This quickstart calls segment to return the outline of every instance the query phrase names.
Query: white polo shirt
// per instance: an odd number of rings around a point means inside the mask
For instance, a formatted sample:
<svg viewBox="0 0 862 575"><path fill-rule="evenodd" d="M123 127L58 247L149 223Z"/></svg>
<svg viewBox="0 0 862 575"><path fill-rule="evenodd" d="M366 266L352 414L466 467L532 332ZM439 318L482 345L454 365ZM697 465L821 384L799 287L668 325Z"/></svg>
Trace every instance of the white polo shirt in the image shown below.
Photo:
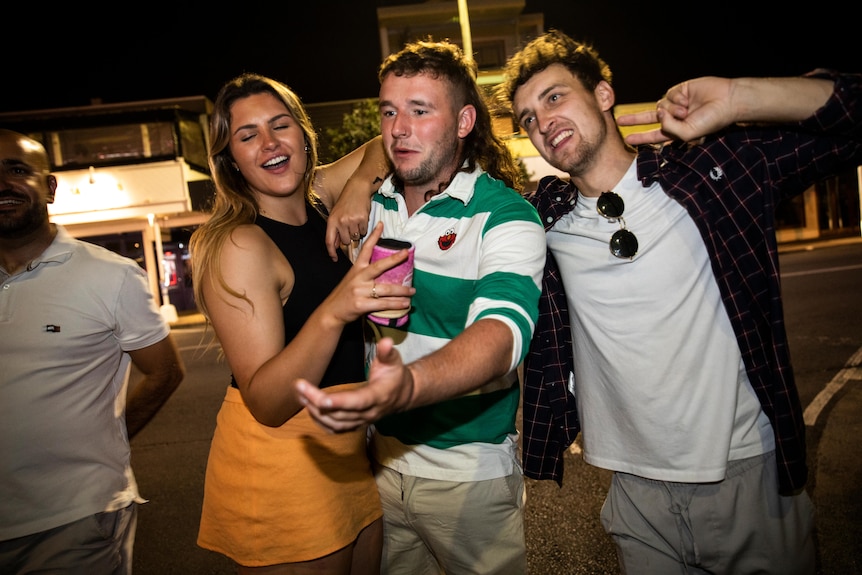
<svg viewBox="0 0 862 575"><path fill-rule="evenodd" d="M127 353L160 342L170 331L155 305L144 271L135 262L103 248L72 238L61 226L52 244L23 270L11 276L0 268L0 469L0 540L15 538L73 522L94 513L121 508L140 498L130 465L130 451L124 415L130 358Z"/></svg>

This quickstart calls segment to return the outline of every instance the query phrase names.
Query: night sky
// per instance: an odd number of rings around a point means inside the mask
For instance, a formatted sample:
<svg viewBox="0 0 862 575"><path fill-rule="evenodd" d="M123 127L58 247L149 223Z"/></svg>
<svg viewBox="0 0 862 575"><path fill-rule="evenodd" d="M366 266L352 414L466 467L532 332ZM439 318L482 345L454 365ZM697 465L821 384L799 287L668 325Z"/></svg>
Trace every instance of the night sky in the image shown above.
<svg viewBox="0 0 862 575"><path fill-rule="evenodd" d="M158 9L158 3L112 5L108 12L86 16L74 11L81 3L69 3L56 9L37 2L4 10L3 79L0 88L0 112L83 106L95 100L110 103L204 95L213 99L223 83L244 70L268 74L289 84L308 103L375 97L377 93L376 68L380 60L375 7L403 3L389 0L294 0L277 2L239 2L225 7L209 1L198 9L175 2ZM645 2L562 0L526 0L526 12L544 12L546 29L557 28L596 47L613 71L618 103L656 101L674 83L700 75L796 75L821 66L862 73L862 45L859 21L845 2L822 0L803 10L788 3L733 0L710 3L672 0Z"/></svg>

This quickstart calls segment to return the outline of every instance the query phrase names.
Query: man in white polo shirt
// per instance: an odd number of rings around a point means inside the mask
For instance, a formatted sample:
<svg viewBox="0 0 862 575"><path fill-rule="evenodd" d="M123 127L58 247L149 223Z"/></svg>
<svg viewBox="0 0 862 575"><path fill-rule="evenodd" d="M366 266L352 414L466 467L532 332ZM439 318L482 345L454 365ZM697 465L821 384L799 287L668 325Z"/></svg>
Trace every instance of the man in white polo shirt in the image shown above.
<svg viewBox="0 0 862 575"><path fill-rule="evenodd" d="M0 366L0 573L28 572L130 574L138 503L142 503L130 465L130 439L148 423L181 382L185 371L168 327L156 307L143 270L134 261L92 244L74 239L62 227L49 222L47 205L53 201L56 185L43 144L21 134L0 129ZM130 361L141 373L143 378L128 387Z"/></svg>

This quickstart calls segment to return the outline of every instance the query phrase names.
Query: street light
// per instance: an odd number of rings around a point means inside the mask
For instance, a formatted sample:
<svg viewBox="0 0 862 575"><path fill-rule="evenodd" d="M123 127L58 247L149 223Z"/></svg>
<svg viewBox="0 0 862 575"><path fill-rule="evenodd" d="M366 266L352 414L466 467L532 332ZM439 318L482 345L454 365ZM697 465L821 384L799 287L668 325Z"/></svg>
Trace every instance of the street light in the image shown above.
<svg viewBox="0 0 862 575"><path fill-rule="evenodd" d="M467 0L458 0L459 21L460 23L463 47L464 52L471 60L473 57L472 42L469 19L467 4Z"/></svg>

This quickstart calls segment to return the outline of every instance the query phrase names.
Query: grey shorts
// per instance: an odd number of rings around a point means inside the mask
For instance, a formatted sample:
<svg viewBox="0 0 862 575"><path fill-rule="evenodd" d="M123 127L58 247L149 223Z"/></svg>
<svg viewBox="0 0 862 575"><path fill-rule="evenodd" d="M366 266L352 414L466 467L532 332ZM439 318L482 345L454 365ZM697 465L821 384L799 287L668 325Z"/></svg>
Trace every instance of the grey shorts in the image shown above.
<svg viewBox="0 0 862 575"><path fill-rule="evenodd" d="M806 492L791 496L779 496L775 453L771 452L760 456L729 462L726 478L717 483L697 484L657 481L622 473L615 473L601 512L602 524L615 543L622 573L643 575L773 573L777 575L812 575L815 571L815 552L813 536L813 506Z"/></svg>
<svg viewBox="0 0 862 575"><path fill-rule="evenodd" d="M138 505L134 503L118 511L97 513L74 522L41 532L0 542L0 573L7 574L29 572L61 573L71 575L130 575L132 571L132 551L136 529Z"/></svg>

